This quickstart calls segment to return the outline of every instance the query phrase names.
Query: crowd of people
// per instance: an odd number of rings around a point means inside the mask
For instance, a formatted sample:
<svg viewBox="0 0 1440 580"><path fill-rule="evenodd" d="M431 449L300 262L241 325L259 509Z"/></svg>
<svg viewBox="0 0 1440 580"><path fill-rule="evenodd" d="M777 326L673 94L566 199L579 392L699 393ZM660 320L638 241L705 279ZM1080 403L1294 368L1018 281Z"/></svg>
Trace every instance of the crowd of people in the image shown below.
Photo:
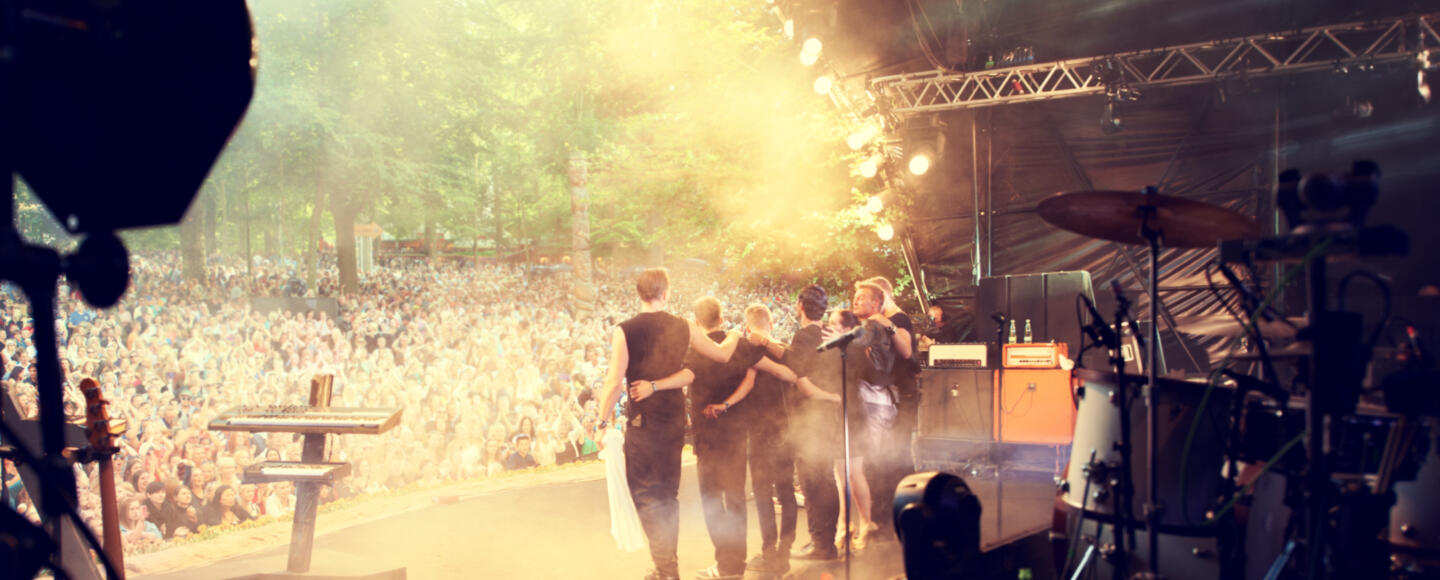
<svg viewBox="0 0 1440 580"><path fill-rule="evenodd" d="M610 358L609 333L634 305L632 272L598 272L595 308L582 313L572 301L568 275L534 272L522 265L394 259L364 277L359 293L339 295L334 261L322 265L312 294L334 296L339 312L252 309L250 297L283 295L294 287L295 265L282 260L210 258L206 285L185 280L175 254L134 255L131 287L117 307L101 311L88 306L62 282L56 325L65 377L66 410L74 422L84 418L85 406L77 385L85 377L99 382L112 417L127 422L115 459L121 522L128 550L140 550L205 529L290 513L296 504L293 484L244 484L242 472L258 460L300 460L301 441L296 435L209 431L206 426L218 415L240 405L298 405L306 402L312 376L333 375L333 406L404 408L400 426L382 435L330 436L327 460L351 462L353 474L322 490L322 501L406 487L494 476L500 472L586 460L596 455L600 411L595 395ZM36 416L34 352L24 296L11 287L0 293L5 339L0 349L4 388L26 418ZM674 289L680 301L713 294L732 304L765 303L775 310L777 322L795 320L783 288L744 290L691 277ZM100 530L99 482L93 465L76 466L82 517ZM37 520L32 500L7 460L4 492L13 509ZM793 323L775 328L776 337L793 331Z"/></svg>

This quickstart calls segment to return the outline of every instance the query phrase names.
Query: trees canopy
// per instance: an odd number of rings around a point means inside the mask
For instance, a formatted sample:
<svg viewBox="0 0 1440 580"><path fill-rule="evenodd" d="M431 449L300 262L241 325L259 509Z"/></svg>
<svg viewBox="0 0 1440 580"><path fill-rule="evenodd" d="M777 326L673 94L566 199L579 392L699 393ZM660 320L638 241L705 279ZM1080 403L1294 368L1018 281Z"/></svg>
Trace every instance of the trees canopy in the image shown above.
<svg viewBox="0 0 1440 580"><path fill-rule="evenodd" d="M747 275L840 281L875 272L894 275L898 261L869 230L874 216L848 209L868 194L850 173L843 114L809 88L814 71L800 66L796 45L757 0L523 0L253 0L251 5L261 49L257 93L247 118L212 173L192 211L213 211L208 239L198 234L130 238L141 247L213 239L211 251L267 253L314 264L317 236L336 240L344 286L355 289L353 227L357 219L374 222L399 239L486 238L502 251L537 245L565 245L569 235L570 200L564 170L571 152L589 157L592 245L598 256L701 257Z"/></svg>

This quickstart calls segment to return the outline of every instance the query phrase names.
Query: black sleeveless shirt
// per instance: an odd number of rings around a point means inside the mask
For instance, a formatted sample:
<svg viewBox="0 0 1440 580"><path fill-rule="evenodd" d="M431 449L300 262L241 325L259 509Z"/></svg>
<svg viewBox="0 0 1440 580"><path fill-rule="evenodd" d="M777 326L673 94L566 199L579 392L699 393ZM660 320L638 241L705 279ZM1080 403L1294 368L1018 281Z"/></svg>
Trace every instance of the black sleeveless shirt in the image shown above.
<svg viewBox="0 0 1440 580"><path fill-rule="evenodd" d="M690 332L688 322L667 312L648 312L639 314L619 324L625 335L629 358L625 380L626 387L633 381L654 381L662 379L682 370L689 346ZM629 401L626 414L631 426L643 426L648 423L684 423L684 393L679 388L656 393L643 401Z"/></svg>

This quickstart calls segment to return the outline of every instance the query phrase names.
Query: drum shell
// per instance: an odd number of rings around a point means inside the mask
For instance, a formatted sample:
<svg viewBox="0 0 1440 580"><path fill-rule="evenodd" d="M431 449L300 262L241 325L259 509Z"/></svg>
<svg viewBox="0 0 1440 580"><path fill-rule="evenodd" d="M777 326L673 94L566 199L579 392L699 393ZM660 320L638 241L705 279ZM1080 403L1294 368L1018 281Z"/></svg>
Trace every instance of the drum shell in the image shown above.
<svg viewBox="0 0 1440 580"><path fill-rule="evenodd" d="M1421 429L1416 438L1415 447L1425 446L1423 458L1414 480L1396 482L1394 488L1397 500L1391 512L1388 538L1399 559L1405 559L1405 555L1417 556L1430 561L1440 560L1440 492L1440 442L1440 419L1428 417L1421 420Z"/></svg>
<svg viewBox="0 0 1440 580"><path fill-rule="evenodd" d="M1206 415L1196 430L1183 475L1182 469L1185 441L1207 387L1203 384L1160 378L1157 385L1159 408L1159 493L1161 526L1186 528L1203 525L1217 494L1223 460L1221 435L1226 432L1228 408L1234 391L1218 387L1213 389L1206 405ZM1116 491L1107 480L1117 477L1122 463L1117 444L1122 440L1114 374L1081 369L1075 374L1083 383L1079 398L1075 433L1063 499L1069 505L1102 515L1114 515ZM1135 492L1132 513L1138 519L1147 500L1147 475L1148 453L1146 409L1141 393L1144 378L1126 375L1131 395L1132 477ZM1089 477L1086 467L1093 449L1096 462L1109 466L1109 478ZM1088 478L1090 498L1085 500Z"/></svg>
<svg viewBox="0 0 1440 580"><path fill-rule="evenodd" d="M1161 532L1158 536L1159 574L1167 580L1213 580L1224 577L1221 557L1224 547L1216 536L1188 536ZM1077 554L1082 554L1094 545L1111 546L1115 544L1113 525L1099 525L1097 521L1087 520L1082 525ZM1149 537L1144 531L1137 531L1135 538L1137 545L1127 551L1128 571L1147 570ZM1088 563L1094 574L1081 576L1085 578L1112 578L1114 563L1097 552ZM1098 539L1096 527L1100 527Z"/></svg>

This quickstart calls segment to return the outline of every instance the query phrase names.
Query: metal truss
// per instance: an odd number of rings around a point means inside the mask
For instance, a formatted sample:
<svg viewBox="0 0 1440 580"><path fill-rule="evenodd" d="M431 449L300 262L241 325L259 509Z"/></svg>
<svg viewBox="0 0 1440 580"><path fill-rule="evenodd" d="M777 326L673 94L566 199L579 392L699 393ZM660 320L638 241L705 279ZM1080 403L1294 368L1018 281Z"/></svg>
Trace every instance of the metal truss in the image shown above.
<svg viewBox="0 0 1440 580"><path fill-rule="evenodd" d="M1234 78L1248 78L1319 71L1339 71L1415 60L1421 51L1440 47L1440 13L1333 25L1126 53L965 73L934 71L880 77L870 80L871 91L890 113L902 115L977 108L1105 93L1120 88L1138 89L1199 84Z"/></svg>

